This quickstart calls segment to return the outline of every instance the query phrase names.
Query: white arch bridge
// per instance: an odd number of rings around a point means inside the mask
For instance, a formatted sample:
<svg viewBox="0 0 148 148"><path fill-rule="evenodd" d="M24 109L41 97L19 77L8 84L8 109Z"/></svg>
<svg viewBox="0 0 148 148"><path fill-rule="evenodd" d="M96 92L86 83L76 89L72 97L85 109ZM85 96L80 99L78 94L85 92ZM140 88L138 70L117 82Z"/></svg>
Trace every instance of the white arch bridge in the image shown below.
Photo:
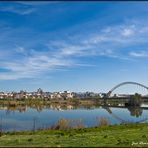
<svg viewBox="0 0 148 148"><path fill-rule="evenodd" d="M148 87L142 84L136 82L132 82L128 81L129 82L123 82L117 85L110 90L106 95L106 97L110 97L110 96L114 90L115 90L120 87L124 85L126 85L130 84L139 86L144 88L148 90Z"/></svg>

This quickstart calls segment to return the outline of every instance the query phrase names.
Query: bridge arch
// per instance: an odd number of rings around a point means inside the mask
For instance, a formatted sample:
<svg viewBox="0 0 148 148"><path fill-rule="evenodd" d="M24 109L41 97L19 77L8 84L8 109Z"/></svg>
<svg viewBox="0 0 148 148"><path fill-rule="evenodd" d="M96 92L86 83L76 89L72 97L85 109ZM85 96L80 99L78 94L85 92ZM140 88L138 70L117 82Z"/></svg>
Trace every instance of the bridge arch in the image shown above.
<svg viewBox="0 0 148 148"><path fill-rule="evenodd" d="M148 90L148 87L142 84L136 82L132 82L128 81L127 82L123 82L119 84L114 87L107 93L107 97L110 97L111 93L115 90L121 86L129 84L137 85L142 87Z"/></svg>

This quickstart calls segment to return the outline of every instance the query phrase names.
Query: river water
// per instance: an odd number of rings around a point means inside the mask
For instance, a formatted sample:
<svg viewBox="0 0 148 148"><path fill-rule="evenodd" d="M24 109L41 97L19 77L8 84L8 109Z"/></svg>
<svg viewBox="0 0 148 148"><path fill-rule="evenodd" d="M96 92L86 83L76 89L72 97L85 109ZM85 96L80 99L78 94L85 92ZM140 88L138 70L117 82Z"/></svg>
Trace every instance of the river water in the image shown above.
<svg viewBox="0 0 148 148"><path fill-rule="evenodd" d="M20 108L19 107L15 109L9 109L6 107L1 107L0 110L0 123L1 127L0 128L4 131L25 130L31 130L34 128L36 129L49 127L54 124L60 119L63 118L68 119L81 120L81 123L87 127L97 125L97 119L101 117L105 117L111 125L112 124L119 124L125 122L143 122L148 123L148 105L144 104L140 107L132 108L125 108L120 106L114 107L103 107L101 106L97 107L93 106L88 108L83 107L73 108L73 106L69 106L65 109L60 108L60 106L56 107L56 108L51 106L47 108L45 107L41 109L39 108L33 108L25 106Z"/></svg>

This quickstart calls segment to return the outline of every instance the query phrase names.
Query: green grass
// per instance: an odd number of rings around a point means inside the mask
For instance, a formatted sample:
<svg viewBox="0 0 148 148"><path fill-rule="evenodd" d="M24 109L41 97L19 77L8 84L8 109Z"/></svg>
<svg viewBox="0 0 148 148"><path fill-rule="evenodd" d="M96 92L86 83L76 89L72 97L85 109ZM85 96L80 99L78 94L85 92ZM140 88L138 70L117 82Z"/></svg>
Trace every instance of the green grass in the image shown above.
<svg viewBox="0 0 148 148"><path fill-rule="evenodd" d="M0 138L0 146L2 147L6 146L11 147L42 147L70 147L68 146L75 147L127 147L148 147L148 124L128 124L124 125L113 125L97 127L78 129L56 130L41 130L33 132L32 131L16 132L11 132L3 133L3 134ZM132 145L133 142L138 144Z"/></svg>

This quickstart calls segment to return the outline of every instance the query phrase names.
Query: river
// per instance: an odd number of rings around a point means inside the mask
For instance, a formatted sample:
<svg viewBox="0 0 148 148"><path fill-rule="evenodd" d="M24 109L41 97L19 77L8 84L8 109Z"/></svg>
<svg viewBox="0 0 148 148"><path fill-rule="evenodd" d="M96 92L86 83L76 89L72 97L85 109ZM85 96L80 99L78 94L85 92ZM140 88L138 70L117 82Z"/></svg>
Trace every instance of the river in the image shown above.
<svg viewBox="0 0 148 148"><path fill-rule="evenodd" d="M132 108L134 107L127 108L120 106L111 107L103 106L99 106L83 107L83 106L76 108L70 105L65 108L64 109L59 106L54 107L51 105L47 107L45 105L43 108L33 107L24 106L22 107L18 107L14 109L11 109L6 106L0 107L0 123L1 127L0 128L4 131L8 131L27 130L31 130L34 128L36 129L41 128L45 128L50 127L50 126L55 124L58 120L62 118L69 119L79 120L87 127L93 126L97 125L97 119L101 117L105 117L111 125L112 124L118 124L128 122L144 122L148 123L148 104L144 104L140 107Z"/></svg>

